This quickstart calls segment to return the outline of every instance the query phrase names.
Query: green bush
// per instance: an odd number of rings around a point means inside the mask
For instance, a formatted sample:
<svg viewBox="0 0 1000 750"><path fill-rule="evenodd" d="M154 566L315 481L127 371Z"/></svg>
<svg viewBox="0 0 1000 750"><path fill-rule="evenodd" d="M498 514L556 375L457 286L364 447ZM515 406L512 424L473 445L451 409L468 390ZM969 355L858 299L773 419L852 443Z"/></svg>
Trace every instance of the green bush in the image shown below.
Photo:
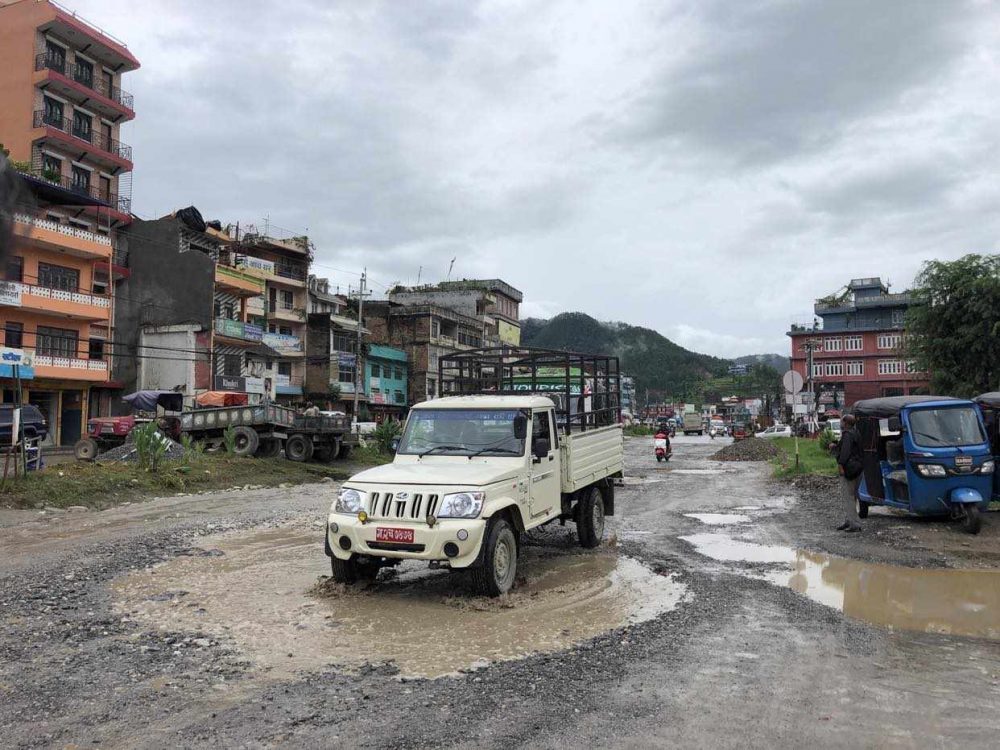
<svg viewBox="0 0 1000 750"><path fill-rule="evenodd" d="M655 430L650 427L642 425L629 425L624 428L624 435L629 436L636 437L651 436L655 434Z"/></svg>
<svg viewBox="0 0 1000 750"><path fill-rule="evenodd" d="M832 430L828 428L819 434L819 439L820 447L825 451L829 451L831 445L838 441Z"/></svg>
<svg viewBox="0 0 1000 750"><path fill-rule="evenodd" d="M236 447L236 435L234 426L230 425L225 430L223 434L223 442L226 453L231 455L235 453Z"/></svg>
<svg viewBox="0 0 1000 750"><path fill-rule="evenodd" d="M392 454L392 440L400 435L402 430L399 422L392 420L386 420L377 426L372 436L381 454Z"/></svg>
<svg viewBox="0 0 1000 750"><path fill-rule="evenodd" d="M168 444L167 438L161 434L155 422L149 422L134 428L133 434L138 464L141 469L152 472L158 471Z"/></svg>
<svg viewBox="0 0 1000 750"><path fill-rule="evenodd" d="M193 440L190 434L185 433L181 435L181 444L184 450L185 460L189 462L204 454L205 446L203 442Z"/></svg>

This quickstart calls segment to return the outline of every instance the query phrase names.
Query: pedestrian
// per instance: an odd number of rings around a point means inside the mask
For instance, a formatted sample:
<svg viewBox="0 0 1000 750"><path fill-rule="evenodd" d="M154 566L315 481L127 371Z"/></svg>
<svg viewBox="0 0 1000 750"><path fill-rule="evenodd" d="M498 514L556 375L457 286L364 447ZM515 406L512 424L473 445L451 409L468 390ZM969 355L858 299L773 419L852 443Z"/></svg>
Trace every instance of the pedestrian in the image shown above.
<svg viewBox="0 0 1000 750"><path fill-rule="evenodd" d="M319 407L315 405L311 402L308 402L305 409L304 416L309 417L316 417L320 416L320 411Z"/></svg>
<svg viewBox="0 0 1000 750"><path fill-rule="evenodd" d="M840 479L841 502L844 510L844 521L837 529L838 531L855 532L861 531L856 505L856 494L863 467L860 435L855 427L856 421L853 415L848 414L842 418L842 433L839 452L837 460Z"/></svg>

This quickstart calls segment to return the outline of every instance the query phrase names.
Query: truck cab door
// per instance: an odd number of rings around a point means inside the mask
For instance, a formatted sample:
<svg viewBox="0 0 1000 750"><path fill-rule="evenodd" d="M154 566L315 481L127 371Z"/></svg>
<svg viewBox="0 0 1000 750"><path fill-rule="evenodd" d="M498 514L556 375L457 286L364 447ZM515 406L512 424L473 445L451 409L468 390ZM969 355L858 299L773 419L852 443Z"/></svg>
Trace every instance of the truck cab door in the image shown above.
<svg viewBox="0 0 1000 750"><path fill-rule="evenodd" d="M552 419L553 413L551 409L533 410L530 449L531 460L529 474L529 511L532 525L536 525L559 514L561 507L561 470L558 438Z"/></svg>

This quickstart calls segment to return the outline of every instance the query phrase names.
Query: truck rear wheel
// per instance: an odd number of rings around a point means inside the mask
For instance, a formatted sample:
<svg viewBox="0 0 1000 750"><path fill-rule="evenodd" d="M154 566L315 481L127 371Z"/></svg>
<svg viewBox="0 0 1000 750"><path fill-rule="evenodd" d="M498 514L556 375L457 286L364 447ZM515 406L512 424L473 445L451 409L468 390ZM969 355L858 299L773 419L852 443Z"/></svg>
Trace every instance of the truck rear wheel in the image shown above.
<svg viewBox="0 0 1000 750"><path fill-rule="evenodd" d="M74 447L74 455L77 460L84 461L93 461L98 454L99 448L97 442L91 438L83 438L76 443Z"/></svg>
<svg viewBox="0 0 1000 750"><path fill-rule="evenodd" d="M603 538L605 526L605 512L603 496L598 488L594 486L585 491L585 496L578 502L577 515L577 532L580 545L585 548L593 548L598 546Z"/></svg>
<svg viewBox="0 0 1000 750"><path fill-rule="evenodd" d="M234 455L244 457L254 456L259 446L260 442L259 436L255 430L243 425L233 428L234 440Z"/></svg>
<svg viewBox="0 0 1000 750"><path fill-rule="evenodd" d="M306 462L312 458L314 451L314 447L311 438L301 434L294 434L287 439L285 446L285 453L287 458L292 461L299 462Z"/></svg>
<svg viewBox="0 0 1000 750"><path fill-rule="evenodd" d="M266 438L261 440L255 456L259 458L275 458L280 454L281 448L281 441L276 438Z"/></svg>
<svg viewBox="0 0 1000 750"><path fill-rule="evenodd" d="M516 575L518 558L517 539L513 528L507 519L494 517L488 527L481 556L481 562L471 569L472 581L477 592L486 596L495 597L507 593L513 585Z"/></svg>

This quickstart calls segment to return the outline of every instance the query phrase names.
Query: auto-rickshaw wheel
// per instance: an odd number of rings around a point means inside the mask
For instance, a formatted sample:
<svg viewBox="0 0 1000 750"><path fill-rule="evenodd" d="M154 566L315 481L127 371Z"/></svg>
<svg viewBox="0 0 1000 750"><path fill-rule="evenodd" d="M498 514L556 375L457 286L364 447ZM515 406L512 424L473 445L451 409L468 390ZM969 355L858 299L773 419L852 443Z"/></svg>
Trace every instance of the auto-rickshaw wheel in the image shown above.
<svg viewBox="0 0 1000 750"><path fill-rule="evenodd" d="M862 501L856 493L856 510L857 514L860 519L864 519L868 517L869 511L869 503Z"/></svg>
<svg viewBox="0 0 1000 750"><path fill-rule="evenodd" d="M977 504L967 504L963 506L963 530L971 534L977 534L981 531L982 519L980 510Z"/></svg>

